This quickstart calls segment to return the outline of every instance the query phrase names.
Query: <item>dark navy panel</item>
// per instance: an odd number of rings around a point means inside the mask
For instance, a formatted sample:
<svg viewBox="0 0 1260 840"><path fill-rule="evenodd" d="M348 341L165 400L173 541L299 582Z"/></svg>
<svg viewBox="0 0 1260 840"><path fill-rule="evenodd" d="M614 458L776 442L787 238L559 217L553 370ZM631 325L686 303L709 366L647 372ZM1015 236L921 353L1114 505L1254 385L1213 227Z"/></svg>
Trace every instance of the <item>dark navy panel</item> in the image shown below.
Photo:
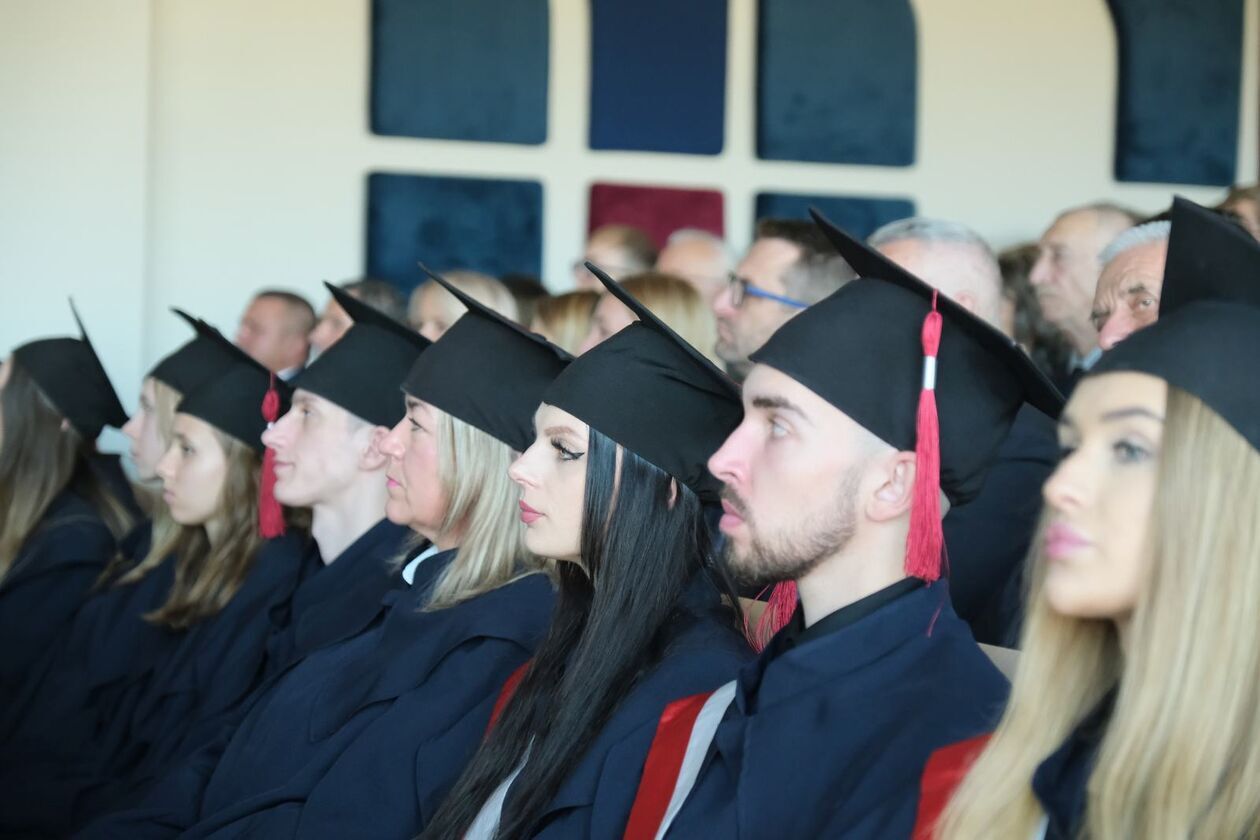
<svg viewBox="0 0 1260 840"><path fill-rule="evenodd" d="M915 203L908 199L766 193L762 192L756 196L755 218L759 219L768 217L809 219L808 208L814 207L821 211L827 218L854 236L865 238L883 224L915 215Z"/></svg>
<svg viewBox="0 0 1260 840"><path fill-rule="evenodd" d="M915 160L917 47L915 19L909 0L760 0L757 99L757 152L762 159L792 160L871 165L907 166Z"/></svg>
<svg viewBox="0 0 1260 840"><path fill-rule="evenodd" d="M1235 182L1241 86L1244 0L1107 0L1116 29L1119 66L1115 150L1115 178L1128 181L1226 186Z"/></svg>
<svg viewBox="0 0 1260 840"><path fill-rule="evenodd" d="M371 93L370 126L375 134L431 138L537 144L546 140L549 31L548 0L374 0L372 7Z"/></svg>
<svg viewBox="0 0 1260 840"><path fill-rule="evenodd" d="M592 51L590 109L590 148L603 149L708 154L719 154L723 148L727 25L727 0L592 0Z"/></svg>
<svg viewBox="0 0 1260 840"><path fill-rule="evenodd" d="M376 173L368 177L366 275L389 279L405 291L413 288L423 279L416 262L422 261L436 271L464 268L480 271L497 277L510 272L541 276L543 213L543 190L539 182Z"/></svg>

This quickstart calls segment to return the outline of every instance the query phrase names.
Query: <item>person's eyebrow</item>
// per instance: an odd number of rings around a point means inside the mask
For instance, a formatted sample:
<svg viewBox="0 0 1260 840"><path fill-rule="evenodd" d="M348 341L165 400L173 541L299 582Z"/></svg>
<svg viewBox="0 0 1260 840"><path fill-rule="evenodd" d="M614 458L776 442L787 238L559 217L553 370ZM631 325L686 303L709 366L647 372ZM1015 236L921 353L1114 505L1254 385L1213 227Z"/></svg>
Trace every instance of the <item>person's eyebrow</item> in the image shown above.
<svg viewBox="0 0 1260 840"><path fill-rule="evenodd" d="M566 434L576 436L576 431L570 427L561 425L559 426L552 426L545 429L543 433L546 436L562 435Z"/></svg>
<svg viewBox="0 0 1260 840"><path fill-rule="evenodd" d="M420 407L422 401L409 395L405 397L405 405L409 411L416 408Z"/></svg>
<svg viewBox="0 0 1260 840"><path fill-rule="evenodd" d="M1164 417L1145 408L1139 407L1131 407L1118 409L1104 413L1100 418L1106 422L1111 422L1138 417L1143 417L1159 423L1164 423Z"/></svg>
<svg viewBox="0 0 1260 840"><path fill-rule="evenodd" d="M1125 289L1124 294L1127 295L1132 295L1140 293L1153 294L1144 283L1140 282Z"/></svg>
<svg viewBox="0 0 1260 840"><path fill-rule="evenodd" d="M808 422L809 418L801 408L786 398L775 396L760 395L752 397L751 404L754 408L792 413Z"/></svg>

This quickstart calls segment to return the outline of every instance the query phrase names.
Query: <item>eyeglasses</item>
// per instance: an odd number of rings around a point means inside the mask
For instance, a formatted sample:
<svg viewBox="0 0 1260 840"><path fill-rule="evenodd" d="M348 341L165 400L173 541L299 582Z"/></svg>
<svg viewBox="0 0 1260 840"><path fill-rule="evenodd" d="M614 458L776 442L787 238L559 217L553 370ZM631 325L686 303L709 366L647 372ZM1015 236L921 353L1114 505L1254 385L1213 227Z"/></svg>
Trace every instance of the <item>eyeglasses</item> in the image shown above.
<svg viewBox="0 0 1260 840"><path fill-rule="evenodd" d="M793 308L802 309L808 308L809 304L802 301L768 292L756 286L752 282L733 273L728 273L728 288L733 308L739 308L748 296L774 301Z"/></svg>

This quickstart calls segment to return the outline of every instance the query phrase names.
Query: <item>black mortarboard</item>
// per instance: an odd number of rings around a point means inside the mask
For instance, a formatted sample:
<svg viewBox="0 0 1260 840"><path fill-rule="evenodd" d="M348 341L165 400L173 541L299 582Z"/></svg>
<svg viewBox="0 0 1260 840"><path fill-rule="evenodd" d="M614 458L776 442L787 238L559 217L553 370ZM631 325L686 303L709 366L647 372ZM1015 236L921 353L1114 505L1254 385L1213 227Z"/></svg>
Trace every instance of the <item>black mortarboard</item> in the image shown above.
<svg viewBox="0 0 1260 840"><path fill-rule="evenodd" d="M1160 315L1169 313L1195 300L1232 300L1260 306L1260 242L1233 220L1181 197L1175 197L1171 213L1171 229L1160 301Z"/></svg>
<svg viewBox="0 0 1260 840"><path fill-rule="evenodd" d="M423 266L422 270L464 304L468 311L414 362L402 390L483 431L521 452L534 442L533 417L543 398L543 391L572 360L568 353L478 302Z"/></svg>
<svg viewBox="0 0 1260 840"><path fill-rule="evenodd" d="M127 415L89 338L72 300L71 310L80 334L79 338L60 337L36 340L16 348L11 355L32 378L57 409L86 440L93 441L99 436L104 426L122 427L127 421Z"/></svg>
<svg viewBox="0 0 1260 840"><path fill-rule="evenodd" d="M342 338L326 350L290 383L295 389L304 389L333 402L360 418L374 425L391 427L402 418L404 411L398 390L414 363L431 342L409 327L397 321L332 284L324 284L355 324Z"/></svg>
<svg viewBox="0 0 1260 840"><path fill-rule="evenodd" d="M548 388L543 401L566 411L688 486L702 501L717 501L722 484L708 472L707 461L742 420L743 411L738 385L598 267L588 262L585 266L639 319L576 359Z"/></svg>
<svg viewBox="0 0 1260 840"><path fill-rule="evenodd" d="M276 416L284 413L292 389L216 330L211 329L200 334L215 344L226 359L220 371L185 394L177 407L177 412L197 417L260 453L265 450L260 437L274 417L264 416L264 401L273 382L280 401Z"/></svg>
<svg viewBox="0 0 1260 840"><path fill-rule="evenodd" d="M907 573L931 580L939 575L941 548L939 493L943 491L952 504L963 504L977 496L987 470L1024 401L1054 417L1062 406L1062 397L1013 340L857 239L849 236L811 209L815 221L859 277L802 312L781 327L750 359L781 371L801 383L888 444L917 454L916 486L907 551Z"/></svg>
<svg viewBox="0 0 1260 840"><path fill-rule="evenodd" d="M1260 244L1230 220L1178 197L1174 202L1170 241L1158 321L1132 334L1101 357L1088 376L1124 371L1150 374L1199 398L1260 451L1260 390L1256 386L1256 374L1248 360L1260 359Z"/></svg>
<svg viewBox="0 0 1260 840"><path fill-rule="evenodd" d="M211 325L176 308L171 310L194 329L196 335L157 363L150 371L148 375L170 386L182 395L189 393L216 376L225 372L239 357L239 352Z"/></svg>

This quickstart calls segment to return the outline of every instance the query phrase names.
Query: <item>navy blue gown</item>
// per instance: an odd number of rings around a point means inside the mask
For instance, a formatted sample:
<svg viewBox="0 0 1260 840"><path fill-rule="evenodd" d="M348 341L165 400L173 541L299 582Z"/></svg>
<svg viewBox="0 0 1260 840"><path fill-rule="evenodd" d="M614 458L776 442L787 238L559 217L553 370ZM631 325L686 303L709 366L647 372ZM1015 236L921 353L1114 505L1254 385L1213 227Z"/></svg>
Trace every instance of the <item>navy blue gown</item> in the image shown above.
<svg viewBox="0 0 1260 840"><path fill-rule="evenodd" d="M1114 691L1107 695L1074 730L1066 741L1040 764L1034 773L1031 787L1047 816L1045 840L1073 840L1079 836L1085 821L1088 782L1093 771L1099 747L1111 717L1115 696Z"/></svg>
<svg viewBox="0 0 1260 840"><path fill-rule="evenodd" d="M909 838L915 822L923 765L937 748L990 731L999 717L1008 689L1006 681L977 646L966 624L954 614L942 583L925 587L909 579L850 605L804 629L799 614L738 677L735 697L718 728L695 786L666 836L670 838Z"/></svg>
<svg viewBox="0 0 1260 840"><path fill-rule="evenodd" d="M453 607L436 611L422 611L432 584L454 557L454 551L431 556L420 565L412 587L386 592L377 619L362 633L317 651L267 682L255 696L241 723L192 756L153 789L139 808L103 819L83 834L88 837L166 837L185 832L188 837L292 836L301 822L306 798L343 754L405 697L408 710L424 709L418 716L406 714L403 729L386 733L392 743L411 738L418 748L429 741L446 738L459 766L449 772L451 784L484 732L492 702L506 678L530 657L547 630L554 597L551 581L541 574L530 575ZM369 802L370 778L358 777L338 793L347 802Z"/></svg>
<svg viewBox="0 0 1260 840"><path fill-rule="evenodd" d="M683 615L671 630L664 658L630 690L573 772L567 777L535 825L530 837L557 840L576 838L603 838L615 840L622 838L660 715L672 700L715 689L733 678L755 656L747 640L736 628L729 610L722 608L718 593L703 574L689 587ZM508 804L513 792L509 787Z"/></svg>
<svg viewBox="0 0 1260 840"><path fill-rule="evenodd" d="M68 488L52 501L37 527L27 538L14 562L0 583L0 651L0 698L15 697L32 668L69 628L97 579L118 549L115 539L93 506Z"/></svg>

